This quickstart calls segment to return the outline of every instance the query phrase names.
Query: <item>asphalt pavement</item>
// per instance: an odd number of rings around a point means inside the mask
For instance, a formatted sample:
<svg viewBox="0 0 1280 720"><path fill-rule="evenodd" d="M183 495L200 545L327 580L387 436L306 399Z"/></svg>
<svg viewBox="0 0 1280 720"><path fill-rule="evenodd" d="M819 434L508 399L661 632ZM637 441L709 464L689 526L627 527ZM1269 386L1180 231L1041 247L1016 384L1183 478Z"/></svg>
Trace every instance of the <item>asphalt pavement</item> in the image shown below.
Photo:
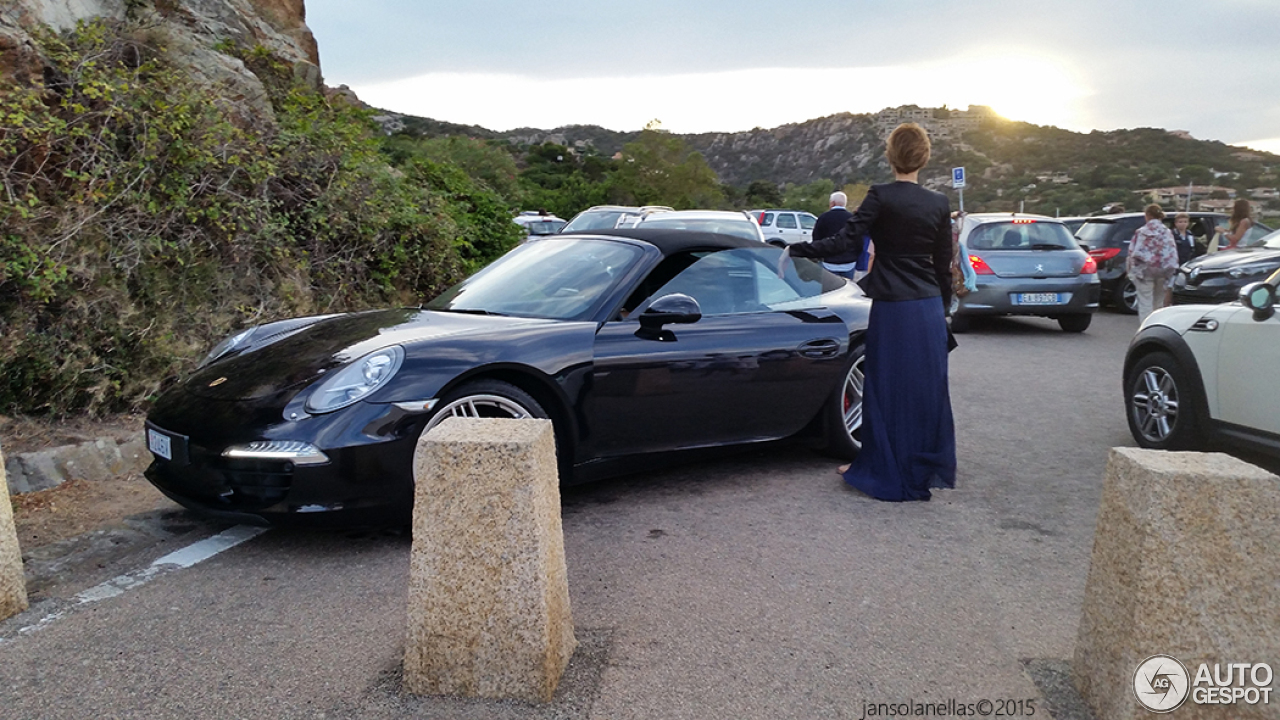
<svg viewBox="0 0 1280 720"><path fill-rule="evenodd" d="M958 489L937 491L929 503L883 504L844 487L832 461L799 446L772 445L722 459L565 490L563 516L573 615L580 645L554 702L545 706L409 696L399 685L405 631L409 537L391 531L318 533L275 529L202 562L88 604L47 604L0 625L0 715L6 718L863 718L874 703L934 702L1017 707L1022 717L1030 699L1037 718L1086 718L1060 688L1075 640L1108 447L1133 444L1123 416L1119 371L1137 318L1103 312L1085 334L1065 334L1048 319L1002 319L976 324L952 356L951 377L959 456ZM135 575L160 552L156 550L102 570Z"/></svg>

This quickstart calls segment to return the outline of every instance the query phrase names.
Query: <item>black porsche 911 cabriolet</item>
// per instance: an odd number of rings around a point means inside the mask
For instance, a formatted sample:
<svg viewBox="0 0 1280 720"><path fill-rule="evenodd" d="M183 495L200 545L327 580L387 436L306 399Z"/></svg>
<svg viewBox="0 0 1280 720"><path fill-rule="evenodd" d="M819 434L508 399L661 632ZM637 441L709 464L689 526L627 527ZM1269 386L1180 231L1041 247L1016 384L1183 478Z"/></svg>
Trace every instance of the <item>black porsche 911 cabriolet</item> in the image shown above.
<svg viewBox="0 0 1280 720"><path fill-rule="evenodd" d="M147 417L146 434L154 460L146 475L164 494L194 511L241 522L324 520L351 523L406 521L412 511L412 460L419 436L447 416L550 418L554 424L563 483L587 480L635 468L637 459L693 449L802 437L841 457L856 455L861 419L863 336L870 304L857 287L801 258L778 276L779 249L746 239L693 232L636 228L556 236L522 245L422 307L291 319L250 328L219 344L192 375L161 396Z"/></svg>

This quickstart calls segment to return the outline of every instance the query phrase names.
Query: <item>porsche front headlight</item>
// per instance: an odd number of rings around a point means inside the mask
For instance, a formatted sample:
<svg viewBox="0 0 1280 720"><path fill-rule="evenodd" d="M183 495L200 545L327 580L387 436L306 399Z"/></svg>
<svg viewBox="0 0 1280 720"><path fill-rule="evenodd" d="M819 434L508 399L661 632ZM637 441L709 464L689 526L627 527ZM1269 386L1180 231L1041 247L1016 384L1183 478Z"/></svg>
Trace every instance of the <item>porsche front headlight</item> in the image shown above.
<svg viewBox="0 0 1280 720"><path fill-rule="evenodd" d="M326 413L345 407L367 396L390 380L400 368L404 357L404 349L399 346L392 346L369 354L344 367L322 382L307 400L306 409L313 413Z"/></svg>

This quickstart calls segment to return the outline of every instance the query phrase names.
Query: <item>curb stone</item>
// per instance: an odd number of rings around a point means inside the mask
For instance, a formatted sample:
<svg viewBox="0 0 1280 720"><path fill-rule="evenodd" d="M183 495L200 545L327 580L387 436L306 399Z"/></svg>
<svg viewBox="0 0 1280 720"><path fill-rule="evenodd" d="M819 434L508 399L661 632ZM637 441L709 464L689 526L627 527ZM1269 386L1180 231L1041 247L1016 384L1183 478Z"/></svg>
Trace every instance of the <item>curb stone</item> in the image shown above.
<svg viewBox="0 0 1280 720"><path fill-rule="evenodd" d="M119 475L145 471L151 459L143 440L139 439L119 443L110 437L97 440L27 453L17 453L5 459L5 467L9 492L14 495L50 489L72 479L91 481L105 480Z"/></svg>

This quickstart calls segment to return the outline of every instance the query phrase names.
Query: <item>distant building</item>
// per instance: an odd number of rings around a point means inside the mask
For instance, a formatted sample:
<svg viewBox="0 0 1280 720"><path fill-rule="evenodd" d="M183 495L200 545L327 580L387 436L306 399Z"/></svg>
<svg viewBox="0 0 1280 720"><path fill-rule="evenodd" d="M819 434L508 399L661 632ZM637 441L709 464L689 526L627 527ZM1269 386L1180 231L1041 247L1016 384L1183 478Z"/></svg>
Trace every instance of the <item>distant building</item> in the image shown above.
<svg viewBox="0 0 1280 720"><path fill-rule="evenodd" d="M1188 199L1188 192L1190 188L1190 197L1193 201L1198 198L1206 198L1218 191L1225 192L1228 198L1233 198L1237 195L1235 190L1228 187L1212 185L1193 185L1189 186L1179 186L1144 189L1136 192L1145 198L1149 197L1159 204L1172 204L1179 208L1185 207Z"/></svg>
<svg viewBox="0 0 1280 720"><path fill-rule="evenodd" d="M1235 201L1227 199L1208 199L1195 202L1195 209L1208 212L1218 212L1228 214L1232 212ZM1256 218L1262 210L1261 204L1256 202L1250 201L1251 212Z"/></svg>
<svg viewBox="0 0 1280 720"><path fill-rule="evenodd" d="M1248 191L1251 198L1258 200L1271 200L1280 199L1280 189L1274 188L1265 188L1261 187L1251 189Z"/></svg>

